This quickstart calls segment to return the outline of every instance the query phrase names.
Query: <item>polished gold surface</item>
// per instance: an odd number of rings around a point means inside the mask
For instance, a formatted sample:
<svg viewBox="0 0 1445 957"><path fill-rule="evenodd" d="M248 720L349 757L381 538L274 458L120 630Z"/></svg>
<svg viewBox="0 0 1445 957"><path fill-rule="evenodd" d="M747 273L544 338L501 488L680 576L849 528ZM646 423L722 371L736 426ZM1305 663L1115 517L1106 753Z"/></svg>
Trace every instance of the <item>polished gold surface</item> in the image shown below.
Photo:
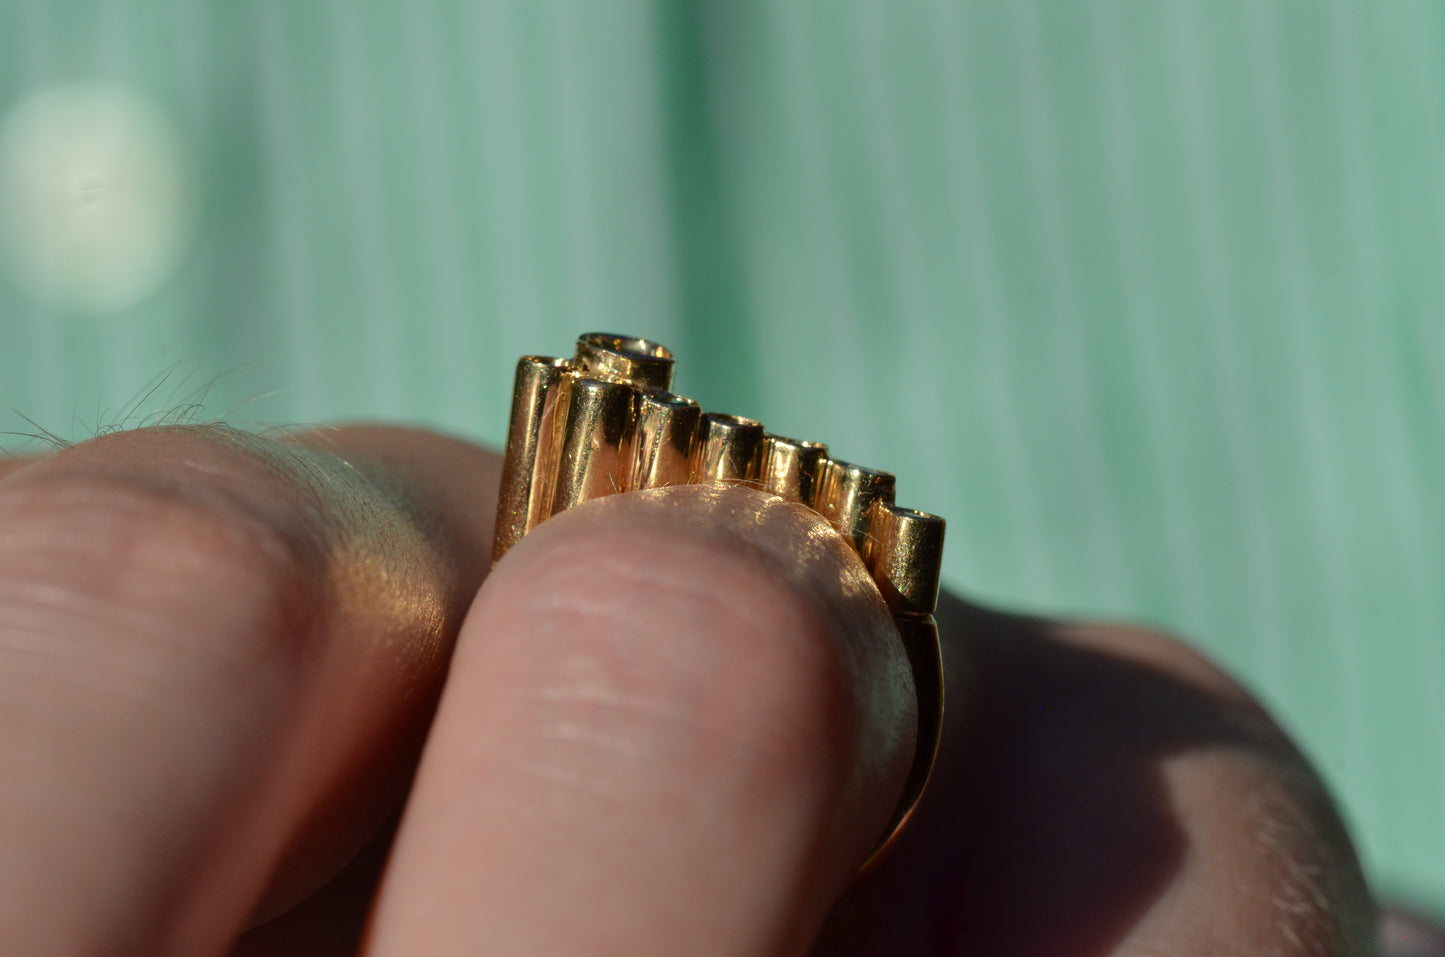
<svg viewBox="0 0 1445 957"><path fill-rule="evenodd" d="M551 489L546 487L549 470L537 467L548 460L552 438L553 414L558 384L566 374L567 360L527 355L518 361L494 537L494 561L525 535L528 530L543 519L550 504Z"/></svg>
<svg viewBox="0 0 1445 957"><path fill-rule="evenodd" d="M937 630L931 615L937 599L944 519L894 505L894 475L830 458L824 445L767 434L760 423L740 417L703 412L695 402L670 392L674 361L668 349L645 339L592 332L579 338L574 359L525 357L518 362L497 516L494 563L538 523L555 514L594 498L620 492L682 484L744 484L809 507L827 519L861 559L893 615L912 672L918 706L918 734L914 762L892 822L864 870L870 868L895 841L923 793L937 753L943 713L943 676Z"/></svg>
<svg viewBox="0 0 1445 957"><path fill-rule="evenodd" d="M648 390L640 393L624 482L624 490L648 489L689 483L691 476L691 455L702 412L693 400L665 392Z"/></svg>
<svg viewBox="0 0 1445 957"><path fill-rule="evenodd" d="M703 413L692 455L691 483L696 484L718 483L758 485L758 468L765 432L761 424L752 420L736 416L712 413Z"/></svg>
<svg viewBox="0 0 1445 957"><path fill-rule="evenodd" d="M888 504L879 504L875 509L869 538L861 554L893 614L933 614L937 602L945 523L940 517Z"/></svg>
<svg viewBox="0 0 1445 957"><path fill-rule="evenodd" d="M580 369L595 378L666 390L670 388L674 365L674 360L669 350L659 344L644 339L607 333L589 333L579 337L576 354Z"/></svg>
<svg viewBox="0 0 1445 957"><path fill-rule="evenodd" d="M827 448L824 444L769 434L765 438L759 472L759 481L762 489L785 499L814 507L819 472L827 454Z"/></svg>
<svg viewBox="0 0 1445 957"><path fill-rule="evenodd" d="M860 555L869 538L875 503L892 504L896 480L892 474L828 458L822 465L822 470L814 507L851 541Z"/></svg>
<svg viewBox="0 0 1445 957"><path fill-rule="evenodd" d="M552 515L594 498L622 491L624 471L624 450L630 437L633 413L638 393L631 385L578 376L571 382L565 423L557 462L556 483L551 509Z"/></svg>

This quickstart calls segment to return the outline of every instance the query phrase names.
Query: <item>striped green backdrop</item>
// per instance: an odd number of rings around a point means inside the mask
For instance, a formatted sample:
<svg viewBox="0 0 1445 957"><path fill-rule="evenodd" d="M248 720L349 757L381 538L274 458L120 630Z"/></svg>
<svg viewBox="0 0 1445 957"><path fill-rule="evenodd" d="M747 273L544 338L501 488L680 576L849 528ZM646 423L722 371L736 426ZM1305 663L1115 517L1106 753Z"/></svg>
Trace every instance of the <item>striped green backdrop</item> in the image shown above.
<svg viewBox="0 0 1445 957"><path fill-rule="evenodd" d="M66 297L67 269L40 286L20 272L0 288L0 400L65 436L175 408L210 374L236 370L210 392L209 411L277 389L233 414L251 419L307 423L361 417L429 423L494 443L502 438L511 364L519 353L565 351L577 332L601 328L657 337L681 356L678 387L712 407L754 415L781 431L829 440L840 456L897 469L903 501L950 517L947 580L980 598L1049 613L1137 617L1191 634L1255 687L1301 739L1341 798L1380 886L1445 909L1445 648L1442 644L1445 451L1445 8L1429 2L850 2L259 2L0 0L0 115L57 84L124 89L168 116L195 187L185 251L138 302L82 312ZM0 232L22 245L36 224L12 210ZM150 397L137 390L173 366L177 370Z"/></svg>

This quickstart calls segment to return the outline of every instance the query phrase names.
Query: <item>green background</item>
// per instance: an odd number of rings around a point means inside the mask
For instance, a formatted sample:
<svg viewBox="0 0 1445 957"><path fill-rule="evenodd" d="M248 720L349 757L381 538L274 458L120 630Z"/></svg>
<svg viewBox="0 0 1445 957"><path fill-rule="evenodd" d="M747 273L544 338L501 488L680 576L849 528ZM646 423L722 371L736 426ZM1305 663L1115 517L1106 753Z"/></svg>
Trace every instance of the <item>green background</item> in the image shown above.
<svg viewBox="0 0 1445 957"><path fill-rule="evenodd" d="M190 249L156 292L125 310L77 316L0 285L0 402L71 438L177 406L210 374L234 370L208 396L209 411L279 388L233 414L264 421L318 422L361 417L428 423L494 443L503 437L512 365L518 354L567 352L576 333L599 328L659 338L681 357L677 388L715 409L753 415L778 431L829 441L839 456L896 470L903 502L950 518L946 580L980 599L1048 613L1139 618L1190 635L1255 688L1303 743L1341 799L1381 888L1445 911L1445 650L1442 645L1445 293L1445 9L1431 3L1150 2L514 3L148 3L0 0L0 113L53 84L110 83L152 100L176 123L197 172L200 200ZM142 387L177 364L149 398Z"/></svg>

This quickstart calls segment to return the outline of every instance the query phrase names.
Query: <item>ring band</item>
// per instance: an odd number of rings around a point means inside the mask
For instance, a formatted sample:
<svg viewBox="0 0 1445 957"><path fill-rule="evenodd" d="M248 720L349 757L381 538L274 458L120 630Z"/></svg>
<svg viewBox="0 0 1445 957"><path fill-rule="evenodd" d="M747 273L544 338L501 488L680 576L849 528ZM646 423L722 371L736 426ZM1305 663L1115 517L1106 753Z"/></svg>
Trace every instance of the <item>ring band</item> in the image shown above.
<svg viewBox="0 0 1445 957"><path fill-rule="evenodd" d="M579 337L574 358L525 356L518 360L494 537L494 564L531 529L550 516L591 499L620 492L682 484L743 484L807 506L829 521L865 563L892 614L913 674L918 711L917 748L902 794L884 835L859 872L867 873L896 840L916 808L929 779L938 751L944 704L941 652L935 619L945 522L942 518L894 505L894 475L830 458L825 445L770 434L755 420L702 411L696 402L669 392L675 360L667 348L646 339L594 332Z"/></svg>

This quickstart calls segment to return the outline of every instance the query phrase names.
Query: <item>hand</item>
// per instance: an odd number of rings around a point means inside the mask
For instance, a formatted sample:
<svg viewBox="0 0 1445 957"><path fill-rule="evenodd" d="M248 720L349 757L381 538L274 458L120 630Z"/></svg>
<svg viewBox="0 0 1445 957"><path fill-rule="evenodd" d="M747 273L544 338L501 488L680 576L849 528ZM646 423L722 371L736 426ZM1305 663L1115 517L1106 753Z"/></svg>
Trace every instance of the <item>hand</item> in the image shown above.
<svg viewBox="0 0 1445 957"><path fill-rule="evenodd" d="M868 879L849 885L890 814L912 750L913 691L884 606L856 560L813 514L745 490L673 489L594 501L540 525L488 576L499 461L490 452L423 432L362 426L281 441L214 427L178 427L109 436L9 469L0 490L0 952L18 955L125 954L786 954L853 955L1362 954L1371 952L1375 913L1345 833L1323 788L1288 739L1237 685L1184 645L1136 628L1058 624L1003 615L947 598L940 609L950 706L934 781L907 836Z"/></svg>

